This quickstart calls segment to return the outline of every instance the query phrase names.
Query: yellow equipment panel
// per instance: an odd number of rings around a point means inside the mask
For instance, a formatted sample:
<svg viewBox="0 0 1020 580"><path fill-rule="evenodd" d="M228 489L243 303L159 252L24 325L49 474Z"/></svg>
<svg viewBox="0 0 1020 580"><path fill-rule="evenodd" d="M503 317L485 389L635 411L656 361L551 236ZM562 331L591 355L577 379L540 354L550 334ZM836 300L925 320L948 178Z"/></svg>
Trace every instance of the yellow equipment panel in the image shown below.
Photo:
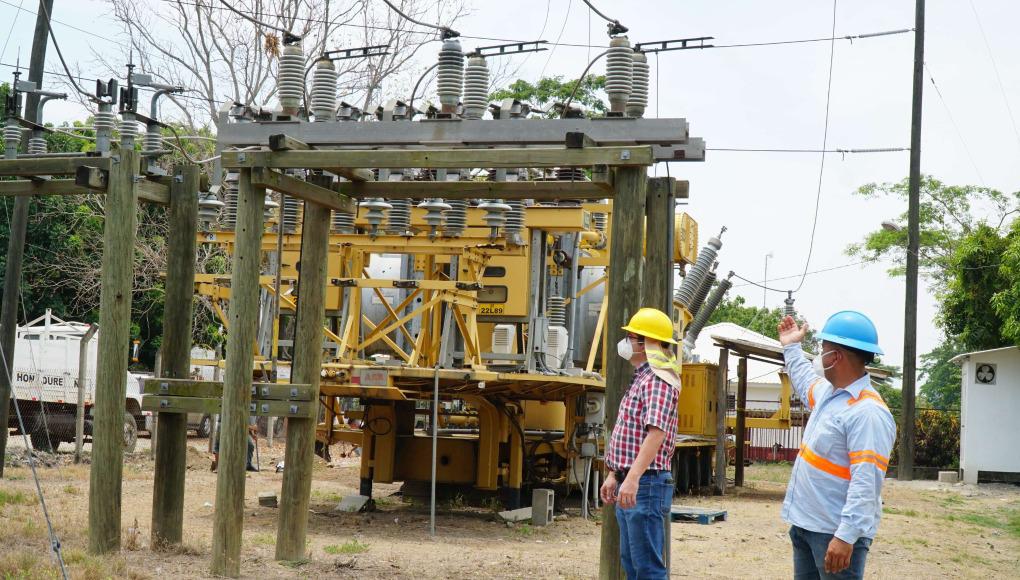
<svg viewBox="0 0 1020 580"><path fill-rule="evenodd" d="M706 436L715 436L717 432L716 421L718 406L716 399L716 390L719 370L717 365L705 363L683 364L681 378L682 388L678 406L678 430L679 434Z"/></svg>

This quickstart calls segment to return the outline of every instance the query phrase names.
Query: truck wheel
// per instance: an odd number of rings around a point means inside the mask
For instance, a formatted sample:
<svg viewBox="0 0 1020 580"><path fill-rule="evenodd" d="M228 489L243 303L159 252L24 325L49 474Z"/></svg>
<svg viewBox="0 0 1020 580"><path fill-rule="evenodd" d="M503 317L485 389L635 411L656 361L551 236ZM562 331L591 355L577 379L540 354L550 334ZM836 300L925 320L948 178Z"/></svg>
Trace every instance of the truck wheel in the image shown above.
<svg viewBox="0 0 1020 580"><path fill-rule="evenodd" d="M39 426L30 433L30 438L33 449L44 452L50 453L54 453L54 448L59 446L59 441L52 441L44 427Z"/></svg>
<svg viewBox="0 0 1020 580"><path fill-rule="evenodd" d="M211 417L208 415L203 415L196 430L198 438L209 438L211 431Z"/></svg>
<svg viewBox="0 0 1020 580"><path fill-rule="evenodd" d="M133 453L136 448L138 436L138 431L136 422L134 416L129 413L125 413L124 417L123 434L123 439L124 451L127 453Z"/></svg>

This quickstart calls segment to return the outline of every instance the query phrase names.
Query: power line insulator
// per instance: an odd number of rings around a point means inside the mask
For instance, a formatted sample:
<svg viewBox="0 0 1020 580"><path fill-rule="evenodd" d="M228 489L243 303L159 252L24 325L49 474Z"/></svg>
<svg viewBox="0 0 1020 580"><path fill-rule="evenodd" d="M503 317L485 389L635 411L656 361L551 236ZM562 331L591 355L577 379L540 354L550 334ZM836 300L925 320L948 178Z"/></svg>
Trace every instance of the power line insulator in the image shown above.
<svg viewBox="0 0 1020 580"><path fill-rule="evenodd" d="M629 40L626 36L620 36L612 39L608 50L606 70L606 79L605 90L609 98L611 112L621 114L625 113L628 100L632 90L633 62L633 54Z"/></svg>

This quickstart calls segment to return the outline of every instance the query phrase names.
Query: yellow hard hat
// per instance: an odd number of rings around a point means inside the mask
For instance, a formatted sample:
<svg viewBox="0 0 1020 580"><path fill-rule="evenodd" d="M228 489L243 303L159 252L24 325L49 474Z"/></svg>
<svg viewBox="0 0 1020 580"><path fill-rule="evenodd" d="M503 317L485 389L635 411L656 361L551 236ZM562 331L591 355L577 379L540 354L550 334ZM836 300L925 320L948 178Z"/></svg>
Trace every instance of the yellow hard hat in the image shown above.
<svg viewBox="0 0 1020 580"><path fill-rule="evenodd" d="M672 344L678 344L673 338L674 325L672 321L668 315L661 311L653 308L641 308L631 318L628 325L621 328L628 332Z"/></svg>

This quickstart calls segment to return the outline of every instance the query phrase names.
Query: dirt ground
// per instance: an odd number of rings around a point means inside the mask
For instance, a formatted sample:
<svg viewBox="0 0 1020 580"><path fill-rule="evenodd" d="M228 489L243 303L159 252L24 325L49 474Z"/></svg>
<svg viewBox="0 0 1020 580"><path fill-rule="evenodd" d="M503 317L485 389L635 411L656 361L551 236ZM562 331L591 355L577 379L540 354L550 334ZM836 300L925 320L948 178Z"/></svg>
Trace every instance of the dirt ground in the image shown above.
<svg viewBox="0 0 1020 580"><path fill-rule="evenodd" d="M577 509L568 509L550 528L501 524L488 509L467 507L447 501L441 507L435 540L429 537L427 504L405 502L394 494L398 486L376 485L379 511L367 514L346 514L333 511L341 497L357 492L357 459L336 460L332 466L317 462L310 515L307 561L284 564L273 561L277 510L258 506L258 492L280 490L282 476L271 468L282 459L283 445L261 448L262 473L248 473L242 575L253 578L346 577L369 578L592 578L597 576L600 524L580 518ZM971 486L889 480L884 491L885 515L869 558L868 578L1020 578L1020 487L999 485ZM216 475L210 473L205 440L191 439L186 503L184 545L169 555L149 550L153 464L146 453L135 453L126 460L123 487L123 551L118 556L94 557L87 553L88 466L71 464L66 449L38 473L59 541L72 578L208 578ZM675 523L672 527L672 576L700 578L788 578L792 576L789 542L779 514L789 465L761 465L748 468L748 486L725 497L678 497L676 504L728 510L728 520L710 525ZM59 574L50 553L47 529L30 470L16 461L0 484L0 578L56 578Z"/></svg>

